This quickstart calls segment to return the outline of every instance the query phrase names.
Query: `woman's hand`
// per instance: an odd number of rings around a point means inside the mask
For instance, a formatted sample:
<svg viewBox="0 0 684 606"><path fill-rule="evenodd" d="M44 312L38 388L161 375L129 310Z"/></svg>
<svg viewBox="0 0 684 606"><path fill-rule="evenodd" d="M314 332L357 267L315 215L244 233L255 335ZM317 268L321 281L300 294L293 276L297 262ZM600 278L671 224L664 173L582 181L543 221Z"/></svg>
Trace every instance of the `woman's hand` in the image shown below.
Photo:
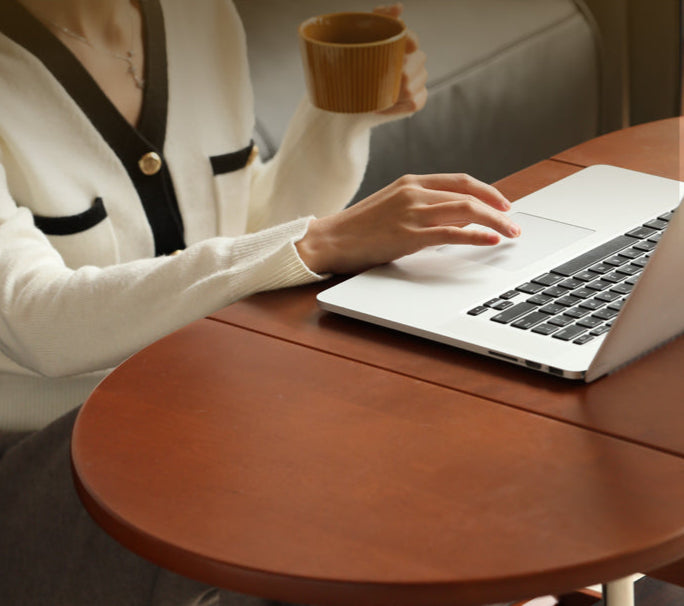
<svg viewBox="0 0 684 606"><path fill-rule="evenodd" d="M500 241L500 234L511 239L520 235L520 229L505 213L511 206L504 196L493 187L464 174L434 174L418 176L407 175L358 203L336 214L312 220L306 234L296 245L301 258L310 269L317 273L353 273L394 260L428 246L450 244L493 245ZM463 228L472 223L488 227L496 232Z"/></svg>
<svg viewBox="0 0 684 606"><path fill-rule="evenodd" d="M393 106L380 112L383 115L397 115L417 112L423 108L427 99L427 94L426 84L427 80L426 61L426 54L420 49L417 36L410 29L407 36L403 72L398 100ZM377 7L373 12L395 18L399 18L404 8L400 3Z"/></svg>

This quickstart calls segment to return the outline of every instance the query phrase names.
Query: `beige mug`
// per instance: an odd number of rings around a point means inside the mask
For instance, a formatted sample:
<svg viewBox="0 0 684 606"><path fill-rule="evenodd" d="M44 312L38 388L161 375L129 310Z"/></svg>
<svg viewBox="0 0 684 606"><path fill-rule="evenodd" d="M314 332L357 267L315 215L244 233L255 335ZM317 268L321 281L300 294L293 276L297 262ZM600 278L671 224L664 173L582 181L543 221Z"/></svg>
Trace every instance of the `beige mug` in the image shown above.
<svg viewBox="0 0 684 606"><path fill-rule="evenodd" d="M310 99L315 106L328 111L346 113L358 113L385 110L396 103L400 90L407 31L405 24L399 19L373 13L354 13L350 12L316 16L304 21L298 30L305 76Z"/></svg>

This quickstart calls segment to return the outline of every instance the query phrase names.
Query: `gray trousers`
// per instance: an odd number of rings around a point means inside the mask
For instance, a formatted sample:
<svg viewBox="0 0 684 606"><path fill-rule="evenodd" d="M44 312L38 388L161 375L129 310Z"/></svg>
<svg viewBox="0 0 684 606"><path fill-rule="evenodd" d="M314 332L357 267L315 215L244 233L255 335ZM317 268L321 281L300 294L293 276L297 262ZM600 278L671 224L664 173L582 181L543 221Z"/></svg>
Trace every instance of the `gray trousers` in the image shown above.
<svg viewBox="0 0 684 606"><path fill-rule="evenodd" d="M95 524L82 506L73 486L70 467L70 438L77 411L75 410L39 432L24 434L0 433L0 606L220 606L272 606L280 603L219 590L162 569L130 552L110 537Z"/></svg>

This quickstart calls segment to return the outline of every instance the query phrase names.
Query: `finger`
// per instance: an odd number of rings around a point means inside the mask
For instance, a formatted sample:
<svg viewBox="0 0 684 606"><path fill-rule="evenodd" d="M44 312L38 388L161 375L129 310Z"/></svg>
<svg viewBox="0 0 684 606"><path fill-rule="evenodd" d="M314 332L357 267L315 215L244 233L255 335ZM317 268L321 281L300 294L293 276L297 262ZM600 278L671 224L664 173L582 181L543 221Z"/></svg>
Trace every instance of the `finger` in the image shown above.
<svg viewBox="0 0 684 606"><path fill-rule="evenodd" d="M399 99L395 105L385 110L382 110L377 114L390 116L394 115L411 114L417 112L425 106L428 94L427 89L423 89L412 96L407 96Z"/></svg>
<svg viewBox="0 0 684 606"><path fill-rule="evenodd" d="M392 17L397 18L402 14L403 10L403 5L398 2L388 5L380 5L373 9L373 13L384 15Z"/></svg>
<svg viewBox="0 0 684 606"><path fill-rule="evenodd" d="M420 45L419 44L419 40L417 36L413 31L409 30L407 34L405 46L405 54L410 55L419 49Z"/></svg>
<svg viewBox="0 0 684 606"><path fill-rule="evenodd" d="M391 107L378 113L386 115L396 115L408 113L413 113L423 108L427 100L428 94L426 86L428 77L428 73L425 69L425 53L422 51L418 51L408 57L405 63L399 95L396 103Z"/></svg>
<svg viewBox="0 0 684 606"><path fill-rule="evenodd" d="M422 186L429 189L448 191L455 193L462 193L471 195L481 200L490 206L499 210L505 211L510 210L511 204L502 193L492 186L481 181L467 174L438 173L434 174L420 175L416 177L417 182Z"/></svg>
<svg viewBox="0 0 684 606"><path fill-rule="evenodd" d="M426 54L421 50L420 49L405 59L404 67L402 87L406 89L409 93L414 93L420 90L426 86L428 77L428 73L425 67L426 63Z"/></svg>
<svg viewBox="0 0 684 606"><path fill-rule="evenodd" d="M469 197L465 199L438 203L425 206L420 210L421 220L429 225L436 226L440 225L447 226L464 227L470 224L476 224L493 229L508 238L516 238L521 234L520 227L505 214L496 210L474 198Z"/></svg>
<svg viewBox="0 0 684 606"><path fill-rule="evenodd" d="M497 233L471 229L465 229L453 226L440 226L424 231L426 246L435 246L447 244L458 245L487 246L492 246L497 244L502 240Z"/></svg>

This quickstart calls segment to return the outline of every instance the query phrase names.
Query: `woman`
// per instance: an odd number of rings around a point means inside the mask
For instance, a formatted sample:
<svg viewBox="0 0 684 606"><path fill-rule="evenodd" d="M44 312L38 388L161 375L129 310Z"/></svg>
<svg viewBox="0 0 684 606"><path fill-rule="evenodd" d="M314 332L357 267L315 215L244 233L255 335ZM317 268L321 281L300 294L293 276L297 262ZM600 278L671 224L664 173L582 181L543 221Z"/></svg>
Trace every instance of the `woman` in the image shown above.
<svg viewBox="0 0 684 606"><path fill-rule="evenodd" d="M254 120L243 30L229 0L0 0L0 401L0 535L0 585L3 598L14 604L186 604L203 597L247 605L251 599L217 592L153 567L118 547L90 522L70 488L68 442L76 408L110 369L147 344L248 294L322 279L328 273L357 271L439 243L489 244L499 241L490 231L460 229L473 221L513 238L520 232L504 213L511 206L497 190L464 175L407 176L343 212L363 176L371 127L420 109L425 102L425 58L413 40L408 56L400 100L389 111L371 115L335 115L315 109L305 99L297 110L276 158L266 165L255 159L251 142ZM379 9L397 15L399 6Z"/></svg>

